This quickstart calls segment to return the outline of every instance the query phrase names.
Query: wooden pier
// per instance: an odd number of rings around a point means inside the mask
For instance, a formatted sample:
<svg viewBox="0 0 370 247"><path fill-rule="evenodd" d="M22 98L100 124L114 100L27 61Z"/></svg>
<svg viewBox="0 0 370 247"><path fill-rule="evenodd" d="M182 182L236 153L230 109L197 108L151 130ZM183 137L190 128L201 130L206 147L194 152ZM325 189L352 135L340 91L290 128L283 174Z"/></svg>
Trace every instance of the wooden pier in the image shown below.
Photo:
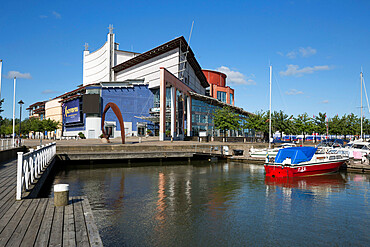
<svg viewBox="0 0 370 247"><path fill-rule="evenodd" d="M367 160L364 162L363 163L359 161L354 161L352 160L346 164L345 167L346 170L351 172L362 173L370 173L370 167L369 160Z"/></svg>
<svg viewBox="0 0 370 247"><path fill-rule="evenodd" d="M94 221L91 209L88 201L86 197L76 197L70 198L68 206L62 207L54 207L53 198L24 199L16 202L16 182L17 162L13 161L0 165L0 246L103 246L97 227Z"/></svg>

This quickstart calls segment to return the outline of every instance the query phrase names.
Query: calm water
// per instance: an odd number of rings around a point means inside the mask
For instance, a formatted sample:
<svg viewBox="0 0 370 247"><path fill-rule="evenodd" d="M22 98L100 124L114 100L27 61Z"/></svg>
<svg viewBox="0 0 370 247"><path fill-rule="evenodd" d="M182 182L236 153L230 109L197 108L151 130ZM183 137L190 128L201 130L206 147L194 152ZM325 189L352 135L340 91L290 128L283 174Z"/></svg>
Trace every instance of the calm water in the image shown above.
<svg viewBox="0 0 370 247"><path fill-rule="evenodd" d="M265 180L263 166L232 162L226 163L194 162L190 165L181 165L177 162L164 166L156 166L128 168L108 164L103 167L95 165L75 166L67 166L56 175L54 183L69 183L72 196L86 195L91 205L98 228L105 246L246 246L250 245L271 246L370 246L370 176L359 174L336 174L289 180Z"/></svg>

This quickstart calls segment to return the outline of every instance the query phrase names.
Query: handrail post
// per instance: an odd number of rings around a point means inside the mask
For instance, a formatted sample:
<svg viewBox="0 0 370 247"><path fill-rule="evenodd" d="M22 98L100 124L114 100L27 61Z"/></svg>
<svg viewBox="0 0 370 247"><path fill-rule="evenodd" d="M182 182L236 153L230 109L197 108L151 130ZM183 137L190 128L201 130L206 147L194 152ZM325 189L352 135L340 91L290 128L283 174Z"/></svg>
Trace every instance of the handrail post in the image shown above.
<svg viewBox="0 0 370 247"><path fill-rule="evenodd" d="M17 162L17 181L16 196L16 200L22 200L22 193L25 186L27 190L32 182L33 184L38 177L47 167L49 163L56 153L56 142L40 146L37 146L37 149L31 149L28 153L24 154L23 152L17 152L18 157Z"/></svg>
<svg viewBox="0 0 370 247"><path fill-rule="evenodd" d="M32 147L29 151L29 154L27 158L28 158L28 164L30 165L31 171L31 183L35 183L34 182L37 176L36 173L36 169L33 157L33 151Z"/></svg>
<svg viewBox="0 0 370 247"><path fill-rule="evenodd" d="M18 156L17 165L17 183L16 196L16 200L21 200L22 198L22 192L23 186L22 182L23 170L23 152L17 152Z"/></svg>

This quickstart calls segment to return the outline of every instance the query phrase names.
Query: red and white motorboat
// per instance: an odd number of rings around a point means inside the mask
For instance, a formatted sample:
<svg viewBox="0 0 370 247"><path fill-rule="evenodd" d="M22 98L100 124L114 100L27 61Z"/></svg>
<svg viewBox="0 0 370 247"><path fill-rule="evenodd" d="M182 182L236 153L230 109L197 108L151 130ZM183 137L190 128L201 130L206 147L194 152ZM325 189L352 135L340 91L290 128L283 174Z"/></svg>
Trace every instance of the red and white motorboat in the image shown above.
<svg viewBox="0 0 370 247"><path fill-rule="evenodd" d="M342 164L348 160L348 157L345 157L339 154L332 154L328 153L316 154L317 148L311 147L293 147L279 150L274 162L268 162L264 164L265 171L267 176L276 177L289 177L308 176L332 173L333 172L337 172Z"/></svg>

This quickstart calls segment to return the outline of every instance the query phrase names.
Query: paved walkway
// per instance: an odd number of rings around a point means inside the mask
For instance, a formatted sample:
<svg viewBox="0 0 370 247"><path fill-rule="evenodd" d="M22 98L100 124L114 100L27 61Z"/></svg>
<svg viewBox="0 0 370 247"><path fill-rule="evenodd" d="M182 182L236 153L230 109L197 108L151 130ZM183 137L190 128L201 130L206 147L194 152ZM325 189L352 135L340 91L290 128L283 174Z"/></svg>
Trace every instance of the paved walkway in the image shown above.
<svg viewBox="0 0 370 247"><path fill-rule="evenodd" d="M159 137L142 137L140 142L139 137L126 137L126 145L161 145L159 146L168 145L194 145L198 144L221 145L231 144L238 145L242 145L245 143L239 142L209 142L187 141L159 141ZM58 146L69 146L92 145L122 145L121 138L113 138L115 139L110 139L110 143L104 143L99 139L82 139L60 140L56 140L55 141ZM21 141L27 146L31 146L34 147L41 144L39 139L25 139ZM262 146L268 146L264 143L248 143L245 145ZM50 140L45 139L41 141L43 144L53 142L54 140Z"/></svg>
<svg viewBox="0 0 370 247"><path fill-rule="evenodd" d="M13 161L0 165L0 246L103 246L93 218L91 209L89 204L87 198L77 197L71 198L68 206L64 207L54 207L52 198L25 199L20 201L15 201L16 183L16 161Z"/></svg>

